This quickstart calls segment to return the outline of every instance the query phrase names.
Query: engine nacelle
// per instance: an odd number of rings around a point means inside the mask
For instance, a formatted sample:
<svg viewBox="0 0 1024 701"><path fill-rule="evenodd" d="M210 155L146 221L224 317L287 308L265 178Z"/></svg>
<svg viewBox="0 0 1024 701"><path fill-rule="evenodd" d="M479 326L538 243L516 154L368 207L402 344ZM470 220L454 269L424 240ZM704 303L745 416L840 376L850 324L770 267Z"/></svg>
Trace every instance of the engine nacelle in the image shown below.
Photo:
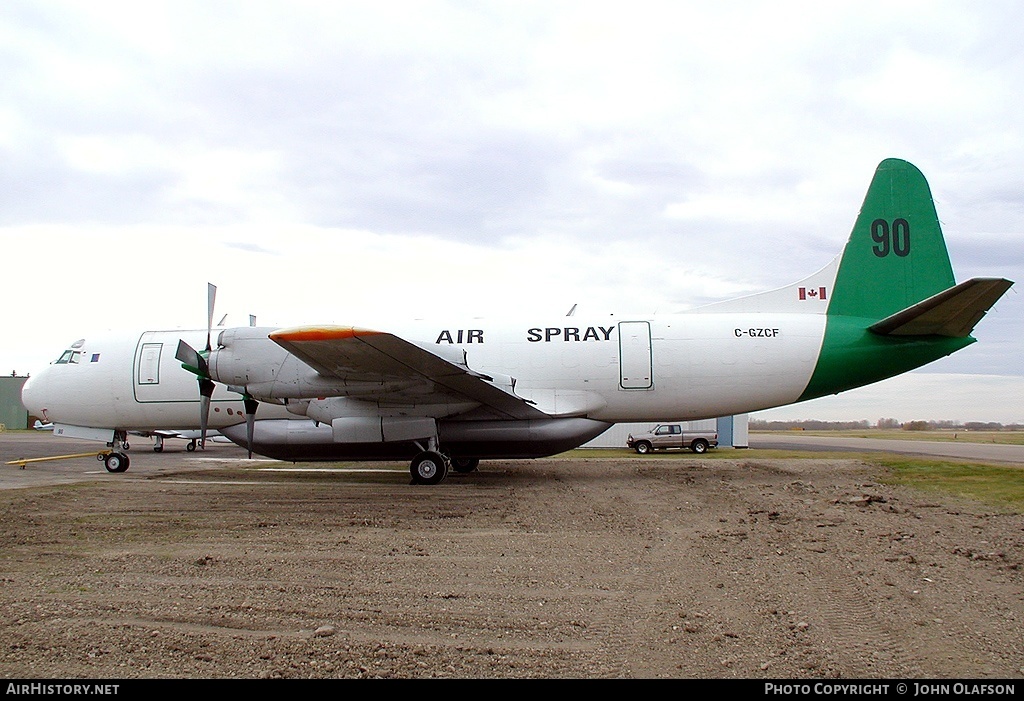
<svg viewBox="0 0 1024 701"><path fill-rule="evenodd" d="M209 362L211 378L216 381L230 386L241 387L271 383L279 376L282 367L290 356L286 350L269 339L269 333L275 329L263 327L237 327L224 330L218 337L218 347L210 353Z"/></svg>
<svg viewBox="0 0 1024 701"><path fill-rule="evenodd" d="M218 338L218 348L211 352L209 360L211 379L262 401L290 399L308 399L327 396L379 395L383 392L395 392L417 383L409 380L395 381L347 381L341 378L324 377L268 337L276 329L271 327L237 327L224 330Z"/></svg>

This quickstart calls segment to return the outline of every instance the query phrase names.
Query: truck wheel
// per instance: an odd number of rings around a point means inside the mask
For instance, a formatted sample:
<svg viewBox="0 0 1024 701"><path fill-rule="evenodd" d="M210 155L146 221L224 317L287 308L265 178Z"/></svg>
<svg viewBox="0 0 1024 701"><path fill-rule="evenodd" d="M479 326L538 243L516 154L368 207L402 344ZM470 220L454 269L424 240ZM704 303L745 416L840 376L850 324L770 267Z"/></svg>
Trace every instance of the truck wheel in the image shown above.
<svg viewBox="0 0 1024 701"><path fill-rule="evenodd" d="M649 442L645 441L641 441L636 444L635 449L637 453L642 455L647 454L653 451L653 447Z"/></svg>
<svg viewBox="0 0 1024 701"><path fill-rule="evenodd" d="M706 453L708 449L709 445L707 441L702 439L695 439L691 444L691 449L694 453L701 454Z"/></svg>

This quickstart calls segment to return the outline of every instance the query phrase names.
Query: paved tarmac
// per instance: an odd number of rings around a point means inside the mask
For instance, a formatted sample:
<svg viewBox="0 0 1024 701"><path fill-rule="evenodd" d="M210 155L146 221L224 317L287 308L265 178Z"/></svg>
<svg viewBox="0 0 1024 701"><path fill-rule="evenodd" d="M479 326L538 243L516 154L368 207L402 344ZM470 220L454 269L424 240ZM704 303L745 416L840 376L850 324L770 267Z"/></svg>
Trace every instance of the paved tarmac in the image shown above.
<svg viewBox="0 0 1024 701"><path fill-rule="evenodd" d="M765 433L750 434L749 448L792 450L825 451L875 451L937 457L943 457L1011 464L1024 464L1024 445L1011 445L987 443L975 443L964 441L930 441L801 435L795 432L787 432L783 434Z"/></svg>
<svg viewBox="0 0 1024 701"><path fill-rule="evenodd" d="M148 479L160 474L193 470L209 469L212 465L246 459L246 450L234 444L208 440L206 450L186 451L187 440L166 439L162 453L153 452L153 439L135 436L131 437L129 450L130 464L128 471L116 474L107 472L102 462L94 456L107 449L103 443L54 436L49 432L7 431L0 433L0 489L7 489L70 483L100 479L124 480L129 479ZM6 463L19 459L81 454L90 454L90 456L26 464L24 468Z"/></svg>
<svg viewBox="0 0 1024 701"><path fill-rule="evenodd" d="M131 463L127 472L114 474L107 472L102 462L94 456L106 448L102 443L57 437L47 432L9 431L0 433L0 489L9 489L97 480L149 479L162 474L208 469L213 466L247 460L245 450L233 444L210 440L205 450L186 452L186 440L167 439L162 453L153 452L151 439L134 437L129 453ZM1024 466L1024 446L983 443L923 441L811 436L786 433L781 435L758 433L749 436L749 448L807 451L875 451L937 457L945 457ZM28 464L24 469L6 463L16 459L90 453L90 456ZM256 457L253 459L271 464L280 463Z"/></svg>

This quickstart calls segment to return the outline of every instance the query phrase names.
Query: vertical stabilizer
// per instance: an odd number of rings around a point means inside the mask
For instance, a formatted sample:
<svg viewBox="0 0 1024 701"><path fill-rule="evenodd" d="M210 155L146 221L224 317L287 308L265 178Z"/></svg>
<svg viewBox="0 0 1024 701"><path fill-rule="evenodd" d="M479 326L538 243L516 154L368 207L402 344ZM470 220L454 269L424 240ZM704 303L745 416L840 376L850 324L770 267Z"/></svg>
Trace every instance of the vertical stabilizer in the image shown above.
<svg viewBox="0 0 1024 701"><path fill-rule="evenodd" d="M897 159L887 159L878 166L841 259L827 314L879 320L954 286L955 280L928 183L922 173L910 163Z"/></svg>
<svg viewBox="0 0 1024 701"><path fill-rule="evenodd" d="M956 300L940 295L956 284L929 187L922 173L913 165L900 159L887 159L879 164L839 263L827 315L826 328L818 361L801 401L876 382L924 365L972 343L975 339L960 331L974 324L975 318L959 311L961 293ZM947 328L947 312L957 317L956 329Z"/></svg>

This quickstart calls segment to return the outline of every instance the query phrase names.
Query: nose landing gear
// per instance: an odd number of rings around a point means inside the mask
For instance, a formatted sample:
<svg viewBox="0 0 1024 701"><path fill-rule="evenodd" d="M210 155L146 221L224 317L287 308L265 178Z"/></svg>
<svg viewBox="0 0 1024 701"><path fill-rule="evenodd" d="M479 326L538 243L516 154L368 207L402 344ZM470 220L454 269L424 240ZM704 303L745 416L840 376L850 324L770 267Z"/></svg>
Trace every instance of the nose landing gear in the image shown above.
<svg viewBox="0 0 1024 701"><path fill-rule="evenodd" d="M96 456L103 461L105 468L108 472L115 473L125 472L128 468L130 464L130 459L126 454L118 452L111 452L104 455Z"/></svg>
<svg viewBox="0 0 1024 701"><path fill-rule="evenodd" d="M114 441L107 444L112 450L110 452L97 455L97 459L103 461L106 471L113 473L118 473L126 471L130 464L130 460L127 454L116 451L120 445L121 450L128 450L130 447L127 437L127 433L123 431L114 431Z"/></svg>

